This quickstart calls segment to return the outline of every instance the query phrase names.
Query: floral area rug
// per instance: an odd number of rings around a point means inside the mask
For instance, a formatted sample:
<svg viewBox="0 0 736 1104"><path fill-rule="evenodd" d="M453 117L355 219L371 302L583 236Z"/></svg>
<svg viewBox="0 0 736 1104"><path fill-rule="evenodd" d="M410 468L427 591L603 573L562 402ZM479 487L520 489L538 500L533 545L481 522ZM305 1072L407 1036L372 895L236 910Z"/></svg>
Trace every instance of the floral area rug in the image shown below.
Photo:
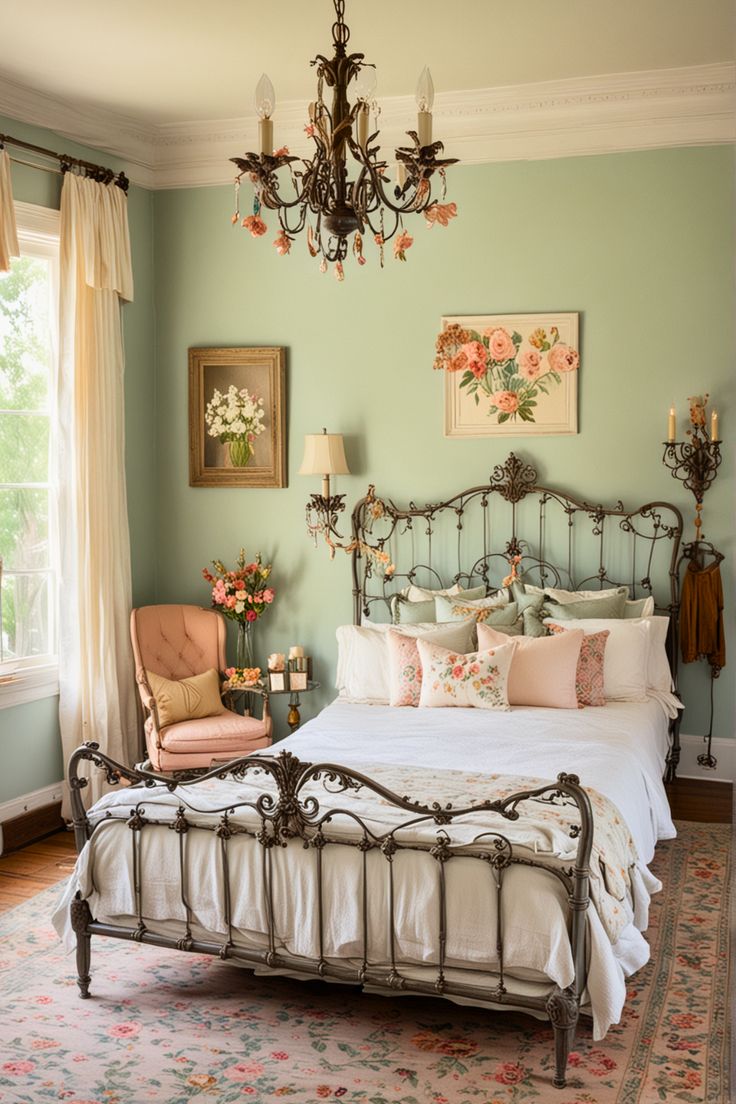
<svg viewBox="0 0 736 1104"><path fill-rule="evenodd" d="M287 1100L299 1104L330 1100L368 1104L617 1104L681 1101L691 1104L728 1104L728 914L730 827L682 823L678 840L660 845L653 867L666 889L654 898L649 932L653 960L631 980L623 1021L595 1045L587 1019L582 1019L564 1090L552 1088L552 1033L549 1025L522 1015L484 1012L437 1000L374 996L341 986L259 977L216 959L98 938L92 941L92 1000L78 1000L73 957L63 953L48 920L59 888L48 890L0 918L0 1102L10 1104L63 1101L67 1104L173 1104Z"/></svg>

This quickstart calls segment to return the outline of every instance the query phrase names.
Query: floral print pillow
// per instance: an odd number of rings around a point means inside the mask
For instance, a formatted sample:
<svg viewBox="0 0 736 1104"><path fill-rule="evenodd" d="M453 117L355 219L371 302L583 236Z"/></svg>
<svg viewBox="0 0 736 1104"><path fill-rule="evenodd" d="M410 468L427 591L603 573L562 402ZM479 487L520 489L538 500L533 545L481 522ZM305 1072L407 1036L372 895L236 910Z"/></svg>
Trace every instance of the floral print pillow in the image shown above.
<svg viewBox="0 0 736 1104"><path fill-rule="evenodd" d="M604 693L604 656L607 639L611 633L607 630L586 634L583 639L576 672L576 694L579 706L604 706L607 700ZM562 626L554 623L548 623L547 627L553 634L560 634L569 631Z"/></svg>
<svg viewBox="0 0 736 1104"><path fill-rule="evenodd" d="M422 666L418 648L418 641L416 637L410 637L394 630L388 631L389 662L390 666L389 677L390 692L389 705L394 706L404 706L417 707L419 703L422 678Z"/></svg>
<svg viewBox="0 0 736 1104"><path fill-rule="evenodd" d="M509 670L516 645L515 641L490 649L464 655L419 639L417 643L422 667L422 678L419 705L423 707L442 707L449 706L472 707L496 710L509 710L507 687Z"/></svg>

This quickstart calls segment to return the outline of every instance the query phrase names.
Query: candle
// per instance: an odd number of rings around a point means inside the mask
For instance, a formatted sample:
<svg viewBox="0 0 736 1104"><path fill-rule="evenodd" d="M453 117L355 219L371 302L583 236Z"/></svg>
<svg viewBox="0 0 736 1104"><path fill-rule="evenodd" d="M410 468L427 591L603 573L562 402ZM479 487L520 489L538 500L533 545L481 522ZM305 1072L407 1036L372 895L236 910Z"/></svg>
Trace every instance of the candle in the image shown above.
<svg viewBox="0 0 736 1104"><path fill-rule="evenodd" d="M259 119L259 128L261 155L271 155L273 152L273 121L269 118Z"/></svg>
<svg viewBox="0 0 736 1104"><path fill-rule="evenodd" d="M719 416L716 410L713 408L711 415L711 432L710 436L712 441L719 441Z"/></svg>
<svg viewBox="0 0 736 1104"><path fill-rule="evenodd" d="M399 161L397 164L397 186L402 190L406 182L406 166L404 162Z"/></svg>
<svg viewBox="0 0 736 1104"><path fill-rule="evenodd" d="M291 659L304 657L304 648L300 646L291 646L289 650L289 658Z"/></svg>
<svg viewBox="0 0 736 1104"><path fill-rule="evenodd" d="M417 114L417 128L419 143L420 147L429 146L432 142L432 113L428 111L419 111Z"/></svg>
<svg viewBox="0 0 736 1104"><path fill-rule="evenodd" d="M676 439L676 410L674 405L672 405L669 412L668 423L668 441L673 443Z"/></svg>
<svg viewBox="0 0 736 1104"><path fill-rule="evenodd" d="M365 150L368 140L369 120L369 108L367 103L363 103L360 107L357 116L357 141L359 146Z"/></svg>

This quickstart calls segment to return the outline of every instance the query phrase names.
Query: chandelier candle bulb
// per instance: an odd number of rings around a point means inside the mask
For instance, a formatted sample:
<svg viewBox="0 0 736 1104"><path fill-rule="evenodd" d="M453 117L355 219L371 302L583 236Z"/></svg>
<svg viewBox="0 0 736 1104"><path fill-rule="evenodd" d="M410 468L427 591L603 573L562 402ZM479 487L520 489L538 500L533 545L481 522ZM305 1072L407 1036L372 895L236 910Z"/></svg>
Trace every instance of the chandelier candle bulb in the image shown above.
<svg viewBox="0 0 736 1104"><path fill-rule="evenodd" d="M274 149L273 138L273 121L269 118L259 119L259 126L260 148L261 154L268 155L272 154Z"/></svg>
<svg viewBox="0 0 736 1104"><path fill-rule="evenodd" d="M710 436L712 441L719 441L719 416L716 410L714 408L711 414L711 432Z"/></svg>
<svg viewBox="0 0 736 1104"><path fill-rule="evenodd" d="M674 405L672 405L669 410L668 423L668 435L667 440L673 443L676 439L676 410Z"/></svg>
<svg viewBox="0 0 736 1104"><path fill-rule="evenodd" d="M403 162L397 162L397 186L402 190L406 182L406 167Z"/></svg>
<svg viewBox="0 0 736 1104"><path fill-rule="evenodd" d="M369 121L369 107L367 103L362 103L357 116L357 141L359 146L365 150L368 141Z"/></svg>

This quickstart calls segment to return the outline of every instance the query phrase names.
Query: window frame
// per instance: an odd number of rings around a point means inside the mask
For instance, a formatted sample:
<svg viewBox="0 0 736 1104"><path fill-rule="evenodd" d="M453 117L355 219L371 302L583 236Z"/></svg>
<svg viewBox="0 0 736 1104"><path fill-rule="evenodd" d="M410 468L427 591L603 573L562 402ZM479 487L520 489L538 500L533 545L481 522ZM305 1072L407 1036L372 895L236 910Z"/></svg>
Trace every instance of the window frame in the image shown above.
<svg viewBox="0 0 736 1104"><path fill-rule="evenodd" d="M0 685L0 709L59 695L58 662L58 528L56 521L56 497L52 477L53 467L50 463L49 484L50 578L53 590L55 654L27 657L18 661L18 679ZM17 201L14 204L19 243L22 254L24 245L32 252L49 259L53 298L58 302L59 285L60 215L58 210ZM58 366L58 309L54 315L57 325L51 327L51 334L54 362L52 366L50 384L50 442L52 450L56 434L55 415L55 400ZM9 575L23 572L8 571Z"/></svg>

